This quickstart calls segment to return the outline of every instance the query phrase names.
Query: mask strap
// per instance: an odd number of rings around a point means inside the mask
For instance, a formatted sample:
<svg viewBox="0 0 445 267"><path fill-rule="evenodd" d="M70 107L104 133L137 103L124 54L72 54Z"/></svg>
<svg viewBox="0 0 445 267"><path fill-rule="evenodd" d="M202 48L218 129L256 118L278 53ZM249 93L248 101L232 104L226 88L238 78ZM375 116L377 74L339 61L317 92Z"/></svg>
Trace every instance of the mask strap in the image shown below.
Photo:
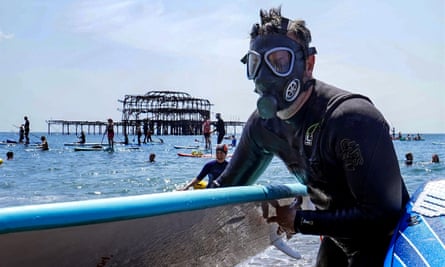
<svg viewBox="0 0 445 267"><path fill-rule="evenodd" d="M281 20L281 33L286 34L287 34L288 28L288 27L290 20L288 18L282 17Z"/></svg>

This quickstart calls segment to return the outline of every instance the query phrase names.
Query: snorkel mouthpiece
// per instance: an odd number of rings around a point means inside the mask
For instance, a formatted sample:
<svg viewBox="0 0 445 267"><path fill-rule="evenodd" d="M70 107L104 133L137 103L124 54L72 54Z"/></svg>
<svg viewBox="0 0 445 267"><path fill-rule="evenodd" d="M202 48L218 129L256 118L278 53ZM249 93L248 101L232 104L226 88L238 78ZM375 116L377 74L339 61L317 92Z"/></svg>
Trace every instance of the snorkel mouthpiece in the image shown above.
<svg viewBox="0 0 445 267"><path fill-rule="evenodd" d="M264 119L268 119L272 118L276 116L277 108L277 102L275 98L271 96L262 96L258 99L257 104L257 108L260 116Z"/></svg>

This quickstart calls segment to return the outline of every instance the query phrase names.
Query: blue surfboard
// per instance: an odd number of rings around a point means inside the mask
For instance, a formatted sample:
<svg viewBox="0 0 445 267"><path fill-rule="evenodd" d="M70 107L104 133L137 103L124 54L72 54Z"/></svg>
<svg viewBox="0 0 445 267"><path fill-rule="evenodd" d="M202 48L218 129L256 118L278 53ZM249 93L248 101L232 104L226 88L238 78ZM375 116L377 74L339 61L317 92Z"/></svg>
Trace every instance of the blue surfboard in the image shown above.
<svg viewBox="0 0 445 267"><path fill-rule="evenodd" d="M233 266L242 260L261 252L271 244L270 231L270 225L266 223L264 201L278 199L291 201L296 195L306 195L306 187L299 184L231 187L215 189L170 192L113 198L57 203L0 208L0 267L30 266L37 267L56 266L60 267L83 266L214 266Z"/></svg>
<svg viewBox="0 0 445 267"><path fill-rule="evenodd" d="M445 266L445 179L441 179L427 182L416 191L407 205L405 213L399 223L392 240L385 260L384 267L409 267L413 266L420 267L424 266L439 267Z"/></svg>

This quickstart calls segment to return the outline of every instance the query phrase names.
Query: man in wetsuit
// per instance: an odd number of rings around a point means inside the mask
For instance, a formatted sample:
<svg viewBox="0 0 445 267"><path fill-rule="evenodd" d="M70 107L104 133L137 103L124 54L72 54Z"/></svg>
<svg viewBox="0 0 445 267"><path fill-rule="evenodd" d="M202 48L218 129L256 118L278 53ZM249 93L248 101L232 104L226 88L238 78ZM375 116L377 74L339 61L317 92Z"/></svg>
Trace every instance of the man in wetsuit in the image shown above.
<svg viewBox="0 0 445 267"><path fill-rule="evenodd" d="M278 8L260 12L261 23L253 26L251 33L250 50L242 60L247 66L247 75L255 84L255 90L259 95L257 108L247 121L238 145L228 166L211 187L253 184L276 155L283 160L289 170L299 181L307 186L310 199L317 210L302 210L296 206L277 207L277 215L267 220L279 224L281 230L290 234L299 233L323 236L317 258L316 266L355 267L382 266L391 236L409 196L402 178L387 124L383 116L366 97L352 94L313 78L316 49L309 46L311 35L304 21L292 21L281 16L282 11Z"/></svg>
<svg viewBox="0 0 445 267"><path fill-rule="evenodd" d="M25 144L29 144L30 138L29 140L30 124L28 117L26 116L24 116L24 121L25 119L24 126L24 132L25 140Z"/></svg>
<svg viewBox="0 0 445 267"><path fill-rule="evenodd" d="M214 130L218 132L217 139L217 144L221 144L225 135L225 124L221 117L221 115L220 113L216 113L216 118L217 120L215 124L214 122L214 126L217 128Z"/></svg>
<svg viewBox="0 0 445 267"><path fill-rule="evenodd" d="M226 158L228 151L227 145L223 144L218 144L216 147L216 159L208 162L204 165L197 177L196 177L183 188L180 190L187 190L197 184L205 178L207 175L209 179L207 187L212 184L213 180L221 174L227 166L228 162Z"/></svg>

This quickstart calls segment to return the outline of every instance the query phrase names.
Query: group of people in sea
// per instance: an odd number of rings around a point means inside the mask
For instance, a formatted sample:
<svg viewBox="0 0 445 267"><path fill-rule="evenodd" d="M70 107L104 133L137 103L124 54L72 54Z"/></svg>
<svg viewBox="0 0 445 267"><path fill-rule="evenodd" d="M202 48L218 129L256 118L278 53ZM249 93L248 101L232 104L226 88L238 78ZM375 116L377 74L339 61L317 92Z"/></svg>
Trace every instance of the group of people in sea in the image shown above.
<svg viewBox="0 0 445 267"><path fill-rule="evenodd" d="M412 152L409 152L405 154L405 164L408 166L413 165L414 161L414 156ZM439 155L437 154L433 154L431 158L431 163L438 163L440 162Z"/></svg>
<svg viewBox="0 0 445 267"><path fill-rule="evenodd" d="M205 148L206 150L211 148L211 133L216 132L217 132L217 144L221 144L225 136L226 132L225 127L225 123L221 116L221 113L216 113L216 117L217 121L212 123L208 117L204 117L204 121L202 124L202 130L205 142ZM212 124L215 128L212 132L211 130L211 126Z"/></svg>
<svg viewBox="0 0 445 267"><path fill-rule="evenodd" d="M29 118L25 114L24 118L24 122L19 126L18 125L19 131L19 138L17 142L15 141L8 141L11 142L28 145L30 144L30 122ZM40 142L36 147L42 150L48 150L49 148L46 136L39 136Z"/></svg>
<svg viewBox="0 0 445 267"><path fill-rule="evenodd" d="M399 132L397 136L396 136L395 132L395 128L393 128L392 131L391 136L392 140L409 141L422 141L424 140L420 134L418 133L414 135L414 134L412 135L408 133L406 136L403 136L402 132Z"/></svg>

